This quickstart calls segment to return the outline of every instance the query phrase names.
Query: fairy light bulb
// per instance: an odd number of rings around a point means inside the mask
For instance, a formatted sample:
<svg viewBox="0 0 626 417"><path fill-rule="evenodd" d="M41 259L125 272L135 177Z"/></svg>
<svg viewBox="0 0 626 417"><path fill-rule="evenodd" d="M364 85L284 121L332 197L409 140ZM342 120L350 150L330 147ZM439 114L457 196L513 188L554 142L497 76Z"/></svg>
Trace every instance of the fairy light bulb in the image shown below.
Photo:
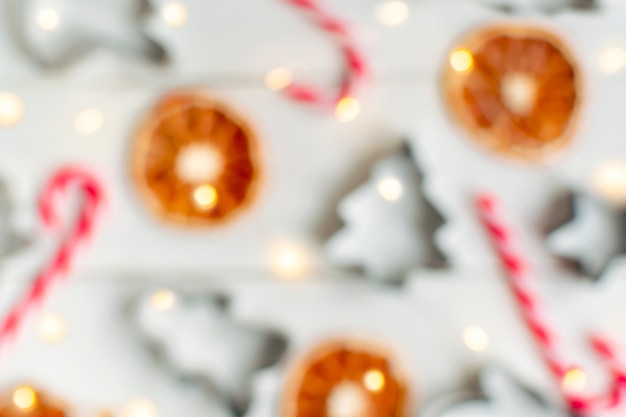
<svg viewBox="0 0 626 417"><path fill-rule="evenodd" d="M193 200L195 205L201 210L208 210L212 208L217 204L218 198L218 194L216 188L209 184L204 184L195 188L193 192Z"/></svg>
<svg viewBox="0 0 626 417"><path fill-rule="evenodd" d="M77 116L74 123L74 127L77 132L81 135L86 136L93 134L101 128L103 124L103 114L98 110L92 108L81 111Z"/></svg>
<svg viewBox="0 0 626 417"><path fill-rule="evenodd" d="M595 188L602 196L615 203L622 203L626 202L626 163L618 161L604 163L597 168L593 175L593 183Z"/></svg>
<svg viewBox="0 0 626 417"><path fill-rule="evenodd" d="M50 344L57 343L64 339L67 333L67 325L64 319L59 314L53 313L46 313L41 318L39 322L39 335L44 341Z"/></svg>
<svg viewBox="0 0 626 417"><path fill-rule="evenodd" d="M151 401L147 399L139 398L140 399L135 399L126 404L122 411L122 417L158 417L158 409Z"/></svg>
<svg viewBox="0 0 626 417"><path fill-rule="evenodd" d="M408 19L409 13L409 7L405 1L397 0L390 0L392 1L387 1L378 6L376 10L376 18L383 25L392 27L401 25Z"/></svg>
<svg viewBox="0 0 626 417"><path fill-rule="evenodd" d="M177 299L176 294L172 291L168 289L161 289L156 291L151 295L150 300L150 304L153 309L160 312L165 312L171 310L175 304Z"/></svg>
<svg viewBox="0 0 626 417"><path fill-rule="evenodd" d="M378 182L377 187L378 192L384 200L391 202L396 201L400 199L403 193L403 187L401 182L397 179L393 177L385 177Z"/></svg>
<svg viewBox="0 0 626 417"><path fill-rule="evenodd" d="M586 374L582 369L575 368L568 371L563 378L562 383L563 389L569 392L579 392L584 391L587 386L588 379Z"/></svg>
<svg viewBox="0 0 626 417"><path fill-rule="evenodd" d="M598 62L598 66L601 71L605 73L610 74L617 72L622 69L626 66L626 51L619 47L610 47L605 50L600 54Z"/></svg>
<svg viewBox="0 0 626 417"><path fill-rule="evenodd" d="M15 389L12 396L12 400L14 405L22 412L27 412L31 411L36 407L37 403L37 395L33 388L26 386L22 386Z"/></svg>
<svg viewBox="0 0 626 417"><path fill-rule="evenodd" d="M463 332L463 341L467 348L474 352L481 352L487 349L489 343L489 339L488 335L485 330L477 326L473 326L466 328Z"/></svg>
<svg viewBox="0 0 626 417"><path fill-rule="evenodd" d="M53 31L57 29L60 23L60 17L57 11L51 8L42 8L37 12L36 17L36 22L39 28L45 31Z"/></svg>
<svg viewBox="0 0 626 417"><path fill-rule="evenodd" d="M335 114L337 119L342 122L349 122L354 120L359 115L360 111L360 104L355 98L351 97L343 97L337 104L335 110Z"/></svg>
<svg viewBox="0 0 626 417"><path fill-rule="evenodd" d="M474 61L473 56L470 51L464 48L461 48L454 51L450 54L449 61L450 65L453 69L455 71L461 74L466 74L472 71L474 65Z"/></svg>
<svg viewBox="0 0 626 417"><path fill-rule="evenodd" d="M271 248L270 255L270 265L272 270L279 276L283 278L296 278L304 275L309 270L309 260L306 251L301 247L294 243L285 242L283 243L276 244Z"/></svg>
<svg viewBox="0 0 626 417"><path fill-rule="evenodd" d="M182 4L178 2L168 2L162 6L161 13L162 19L167 26L174 28L179 27L185 24L187 20L188 13L186 7Z"/></svg>
<svg viewBox="0 0 626 417"><path fill-rule="evenodd" d="M9 127L16 125L22 118L24 113L24 105L21 99L13 93L0 93L0 126Z"/></svg>
<svg viewBox="0 0 626 417"><path fill-rule="evenodd" d="M375 392L379 392L384 388L385 384L385 376L381 371L377 370L371 370L364 374L363 380L363 384L368 391Z"/></svg>
<svg viewBox="0 0 626 417"><path fill-rule="evenodd" d="M284 67L278 67L269 71L266 75L265 80L265 84L267 88L271 90L278 91L283 89L289 86L292 82L293 78L292 73L288 68Z"/></svg>

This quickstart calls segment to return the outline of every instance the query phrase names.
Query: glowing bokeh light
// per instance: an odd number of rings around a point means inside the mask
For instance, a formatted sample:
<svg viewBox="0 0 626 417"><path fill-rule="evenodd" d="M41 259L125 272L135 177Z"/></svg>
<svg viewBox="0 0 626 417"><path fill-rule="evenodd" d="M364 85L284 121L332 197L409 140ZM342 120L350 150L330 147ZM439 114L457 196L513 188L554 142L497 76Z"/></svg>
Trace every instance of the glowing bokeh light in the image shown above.
<svg viewBox="0 0 626 417"><path fill-rule="evenodd" d="M335 113L337 119L342 122L349 122L354 120L359 115L360 111L360 104L355 98L351 97L344 97L338 102L336 106Z"/></svg>
<svg viewBox="0 0 626 417"><path fill-rule="evenodd" d="M472 326L467 328L463 332L463 340L465 345L472 351L477 352L481 352L487 349L489 343L489 339L488 335L485 330L477 326Z"/></svg>
<svg viewBox="0 0 626 417"><path fill-rule="evenodd" d="M292 73L288 68L284 67L278 67L269 71L266 75L265 80L265 84L267 88L271 90L278 91L283 89L289 86L292 82L293 78Z"/></svg>
<svg viewBox="0 0 626 417"><path fill-rule="evenodd" d="M159 289L152 294L150 298L150 304L152 308L160 312L164 312L168 311L175 305L177 298L176 294L172 291L168 289Z"/></svg>
<svg viewBox="0 0 626 417"><path fill-rule="evenodd" d="M466 49L462 48L456 50L451 53L449 58L449 62L452 68L457 72L461 74L465 74L471 72L474 66L474 62L473 55Z"/></svg>
<svg viewBox="0 0 626 417"><path fill-rule="evenodd" d="M45 31L53 31L57 29L60 23L60 17L57 11L51 8L42 8L37 12L36 17L36 22L39 28Z"/></svg>
<svg viewBox="0 0 626 417"><path fill-rule="evenodd" d="M397 0L390 0L380 4L376 10L376 16L378 21L385 26L398 26L406 22L409 16L409 7L405 1Z"/></svg>
<svg viewBox="0 0 626 417"><path fill-rule="evenodd" d="M36 393L33 388L26 386L22 386L15 389L13 393L12 398L13 403L20 411L25 412L32 411L36 407L37 403L37 397Z"/></svg>
<svg viewBox="0 0 626 417"><path fill-rule="evenodd" d="M195 204L199 209L204 210L208 210L212 208L217 204L218 198L218 194L216 188L209 184L204 184L195 188L193 192L193 199Z"/></svg>
<svg viewBox="0 0 626 417"><path fill-rule="evenodd" d="M0 93L0 126L9 127L16 125L22 118L24 113L24 105L21 99L13 93Z"/></svg>
<svg viewBox="0 0 626 417"><path fill-rule="evenodd" d="M53 313L46 313L41 318L39 322L39 333L41 338L46 342L52 344L57 343L64 339L67 333L67 325L64 319L59 314Z"/></svg>
<svg viewBox="0 0 626 417"><path fill-rule="evenodd" d="M186 7L182 3L176 2L168 2L162 6L161 13L162 19L167 26L175 28L183 25L186 23L188 15Z"/></svg>
<svg viewBox="0 0 626 417"><path fill-rule="evenodd" d="M385 384L385 376L381 371L377 370L370 370L364 375L363 382L364 386L370 391L375 392L379 392L384 388Z"/></svg>
<svg viewBox="0 0 626 417"><path fill-rule="evenodd" d="M101 128L103 124L103 115L99 110L92 108L81 111L78 115L75 120L74 125L75 130L81 135L87 136L93 134Z"/></svg>

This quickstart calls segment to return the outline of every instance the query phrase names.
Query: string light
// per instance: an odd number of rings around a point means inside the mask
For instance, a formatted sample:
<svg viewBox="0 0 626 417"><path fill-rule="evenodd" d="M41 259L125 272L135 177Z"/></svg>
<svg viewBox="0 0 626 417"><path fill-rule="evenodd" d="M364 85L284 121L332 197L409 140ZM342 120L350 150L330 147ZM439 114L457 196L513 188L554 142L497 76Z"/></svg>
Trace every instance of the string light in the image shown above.
<svg viewBox="0 0 626 417"><path fill-rule="evenodd" d="M61 20L57 11L51 8L44 8L39 10L36 17L36 22L39 28L45 31L53 31L57 29Z"/></svg>
<svg viewBox="0 0 626 417"><path fill-rule="evenodd" d="M127 404L124 408L122 412L122 417L158 417L158 411L156 407L150 400L141 398L133 400Z"/></svg>
<svg viewBox="0 0 626 417"><path fill-rule="evenodd" d="M175 293L168 289L160 289L153 293L150 299L150 303L153 309L160 312L164 312L168 311L173 307L176 302L177 298Z"/></svg>
<svg viewBox="0 0 626 417"><path fill-rule="evenodd" d="M626 51L619 47L612 47L607 49L602 52L599 58L598 64L599 68L602 72L609 73L614 73L622 69L626 64Z"/></svg>
<svg viewBox="0 0 626 417"><path fill-rule="evenodd" d="M585 372L577 368L575 368L568 371L563 378L562 383L563 389L570 392L580 392L586 389L587 383L587 376Z"/></svg>
<svg viewBox="0 0 626 417"><path fill-rule="evenodd" d="M208 210L212 208L217 204L218 198L218 194L216 188L209 184L204 184L195 188L193 194L193 199L195 204L199 209L204 210Z"/></svg>
<svg viewBox="0 0 626 417"><path fill-rule="evenodd" d="M616 203L622 203L626 202L626 163L616 161L605 163L597 168L593 176L593 182L596 190L606 198Z"/></svg>
<svg viewBox="0 0 626 417"><path fill-rule="evenodd" d="M376 9L376 17L380 23L386 26L398 26L404 23L407 19L409 15L409 8L406 2L398 0L391 0L383 3Z"/></svg>
<svg viewBox="0 0 626 417"><path fill-rule="evenodd" d="M281 90L287 87L292 83L293 77L292 72L288 68L284 67L278 67L269 71L266 75L265 80L265 84L268 89L276 91Z"/></svg>
<svg viewBox="0 0 626 417"><path fill-rule="evenodd" d="M309 270L309 260L306 251L299 246L293 243L280 243L275 245L271 248L270 255L270 264L273 271L279 276L285 278L295 278L303 275Z"/></svg>
<svg viewBox="0 0 626 417"><path fill-rule="evenodd" d="M363 382L364 386L370 391L375 392L379 392L384 388L385 384L385 379L384 375L381 371L377 370L370 370L364 375Z"/></svg>
<svg viewBox="0 0 626 417"><path fill-rule="evenodd" d="M24 111L24 105L21 99L13 93L0 93L0 125L6 127L10 127L15 125L22 119Z"/></svg>
<svg viewBox="0 0 626 417"><path fill-rule="evenodd" d="M74 125L76 131L80 134L86 136L90 135L94 133L102 127L103 121L103 115L99 110L91 108L81 111L77 116Z"/></svg>
<svg viewBox="0 0 626 417"><path fill-rule="evenodd" d="M481 352L487 349L489 342L489 338L487 333L481 328L477 326L472 326L467 328L463 332L463 340L466 346L472 351L477 352Z"/></svg>
<svg viewBox="0 0 626 417"><path fill-rule="evenodd" d="M36 407L37 403L37 396L33 388L26 386L21 386L14 390L12 397L13 404L22 412L27 412L32 411Z"/></svg>
<svg viewBox="0 0 626 417"><path fill-rule="evenodd" d="M401 182L397 179L393 177L385 177L379 181L377 185L377 189L382 198L390 202L396 201L402 197L403 191L403 186Z"/></svg>
<svg viewBox="0 0 626 417"><path fill-rule="evenodd" d="M43 315L39 323L39 333L41 338L46 342L51 344L59 342L64 339L67 333L67 326L65 320L60 315L53 313L48 313Z"/></svg>
<svg viewBox="0 0 626 417"><path fill-rule="evenodd" d="M171 2L164 4L161 10L161 16L163 20L166 25L175 28L184 25L187 20L187 11L186 7L182 4L178 2Z"/></svg>
<svg viewBox="0 0 626 417"><path fill-rule="evenodd" d="M351 97L344 97L338 102L336 106L335 113L337 119L342 122L349 122L353 120L357 117L360 112L360 104L355 98Z"/></svg>
<svg viewBox="0 0 626 417"><path fill-rule="evenodd" d="M466 49L462 48L456 50L452 52L449 58L449 62L452 68L457 72L461 74L466 74L470 72L473 68L474 64L474 60L472 55L470 51Z"/></svg>

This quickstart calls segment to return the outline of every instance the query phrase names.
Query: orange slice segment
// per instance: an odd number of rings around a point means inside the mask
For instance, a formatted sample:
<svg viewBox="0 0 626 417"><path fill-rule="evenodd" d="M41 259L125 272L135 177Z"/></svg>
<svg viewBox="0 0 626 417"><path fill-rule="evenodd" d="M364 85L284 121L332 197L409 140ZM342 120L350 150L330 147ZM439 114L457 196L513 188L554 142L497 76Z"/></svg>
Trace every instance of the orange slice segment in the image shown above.
<svg viewBox="0 0 626 417"><path fill-rule="evenodd" d="M542 28L516 25L486 27L464 38L450 53L444 74L444 91L450 113L474 141L500 155L526 161L540 162L564 149L570 143L578 121L582 98L582 77L573 56L561 40L554 34Z"/></svg>
<svg viewBox="0 0 626 417"><path fill-rule="evenodd" d="M386 351L376 347L352 341L335 341L319 346L307 355L297 364L289 378L284 400L283 417L400 417L405 415L407 390L405 380Z"/></svg>
<svg viewBox="0 0 626 417"><path fill-rule="evenodd" d="M153 212L168 222L183 225L214 225L231 219L252 202L260 174L256 140L255 134L246 123L224 105L214 101L205 95L191 92L181 92L168 95L159 102L141 125L137 135L132 153L132 168L135 180L144 198Z"/></svg>

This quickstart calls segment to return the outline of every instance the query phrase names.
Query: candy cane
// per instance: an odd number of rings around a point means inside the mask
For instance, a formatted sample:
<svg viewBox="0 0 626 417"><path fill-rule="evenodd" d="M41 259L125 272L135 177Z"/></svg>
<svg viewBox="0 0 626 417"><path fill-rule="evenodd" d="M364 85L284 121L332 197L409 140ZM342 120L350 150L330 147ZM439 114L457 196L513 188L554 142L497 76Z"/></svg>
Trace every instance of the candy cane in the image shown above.
<svg viewBox="0 0 626 417"><path fill-rule="evenodd" d="M335 105L344 98L355 96L360 86L365 80L367 72L367 64L365 58L357 48L346 23L328 13L314 0L286 0L288 4L307 12L315 19L315 23L323 30L334 36L338 39L346 65L346 71L337 94L330 94L312 86L298 83L292 83L284 89L285 95L294 100L314 104L328 104Z"/></svg>
<svg viewBox="0 0 626 417"><path fill-rule="evenodd" d="M540 299L535 291L531 286L531 275L522 255L516 246L511 232L506 223L501 217L496 199L489 195L480 195L477 200L479 213L483 223L492 240L493 245L505 270L509 285L518 303L525 321L531 333L539 345L543 357L554 377L561 383L567 372L572 369L577 369L561 356L561 352L557 348L557 333L545 317L541 307ZM605 410L617 407L624 401L626 386L626 373L623 366L618 361L615 349L607 339L598 335L593 335L590 339L591 346L598 356L606 362L612 378L612 386L610 392L605 396L586 397L575 395L563 388L562 393L566 402L573 411L586 413Z"/></svg>
<svg viewBox="0 0 626 417"><path fill-rule="evenodd" d="M68 185L78 185L84 197L81 209L74 227L63 241L52 259L39 273L32 282L26 293L9 311L6 317L0 323L0 348L2 348L16 336L29 313L39 306L45 299L50 292L52 285L67 275L71 261L75 257L81 243L88 239L92 234L97 212L101 205L103 198L102 190L98 182L90 175L83 170L68 167L60 170L50 179L39 200L39 213L45 227L49 229L61 226L54 204L59 193L67 191Z"/></svg>

